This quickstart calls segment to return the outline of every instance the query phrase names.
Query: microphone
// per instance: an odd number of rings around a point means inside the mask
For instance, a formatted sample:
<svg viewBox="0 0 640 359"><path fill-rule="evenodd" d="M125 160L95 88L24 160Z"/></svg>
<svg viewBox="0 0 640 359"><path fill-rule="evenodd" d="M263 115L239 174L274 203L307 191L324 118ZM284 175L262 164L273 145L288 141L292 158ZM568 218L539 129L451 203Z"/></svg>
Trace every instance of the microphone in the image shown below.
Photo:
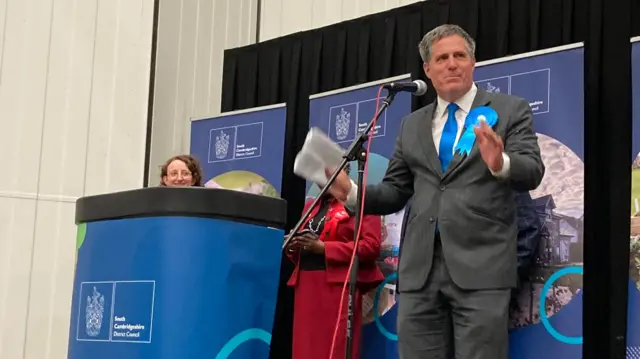
<svg viewBox="0 0 640 359"><path fill-rule="evenodd" d="M408 83L406 82L397 82L386 84L382 87L389 91L404 92L409 92L416 96L424 95L427 90L427 85L424 81L420 80L416 80Z"/></svg>

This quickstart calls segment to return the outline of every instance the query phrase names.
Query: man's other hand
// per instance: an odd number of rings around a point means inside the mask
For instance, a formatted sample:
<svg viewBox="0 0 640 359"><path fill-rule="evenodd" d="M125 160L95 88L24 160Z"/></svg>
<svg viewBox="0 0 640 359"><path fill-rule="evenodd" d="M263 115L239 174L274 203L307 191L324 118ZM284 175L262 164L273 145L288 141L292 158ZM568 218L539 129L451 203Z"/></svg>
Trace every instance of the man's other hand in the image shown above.
<svg viewBox="0 0 640 359"><path fill-rule="evenodd" d="M488 167L492 172L497 172L501 171L504 163L503 162L502 152L504 151L504 145L501 139L486 122L482 121L479 126L474 127L474 131L478 144L480 150L481 156Z"/></svg>

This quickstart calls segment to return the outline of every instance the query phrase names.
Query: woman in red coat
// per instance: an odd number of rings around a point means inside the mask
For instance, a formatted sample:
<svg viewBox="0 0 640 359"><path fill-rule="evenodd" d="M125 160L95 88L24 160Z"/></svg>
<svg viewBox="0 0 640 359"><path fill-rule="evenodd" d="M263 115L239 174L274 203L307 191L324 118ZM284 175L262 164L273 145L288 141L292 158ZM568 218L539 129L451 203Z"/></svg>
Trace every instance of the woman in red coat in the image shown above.
<svg viewBox="0 0 640 359"><path fill-rule="evenodd" d="M288 284L295 288L293 339L293 359L344 359L346 350L346 325L348 309L348 285L345 290L340 321L332 358L330 351L338 313L342 290L345 282L354 247L355 216L347 211L342 203L327 195L323 198L312 212L310 218L301 229L310 229L314 234L301 235L292 240L287 253L296 266ZM380 256L381 242L381 216L363 216L358 247L359 267L355 303L353 334L353 359L357 359L362 321L362 295L378 286L384 278L375 261ZM311 203L306 203L305 210Z"/></svg>

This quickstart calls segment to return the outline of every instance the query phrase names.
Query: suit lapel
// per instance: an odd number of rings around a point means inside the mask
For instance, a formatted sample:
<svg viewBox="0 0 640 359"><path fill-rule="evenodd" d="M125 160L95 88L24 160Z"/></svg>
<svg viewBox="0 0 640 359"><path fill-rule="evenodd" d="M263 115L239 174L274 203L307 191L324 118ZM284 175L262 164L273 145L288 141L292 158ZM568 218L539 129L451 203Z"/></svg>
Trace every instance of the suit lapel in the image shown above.
<svg viewBox="0 0 640 359"><path fill-rule="evenodd" d="M427 162L432 171L442 177L442 172L440 160L439 160L433 139L433 128L432 130L433 122L433 117L436 106L435 101L425 109L426 118L425 121L420 121L418 131L418 141L421 145L428 161Z"/></svg>
<svg viewBox="0 0 640 359"><path fill-rule="evenodd" d="M471 109L487 105L490 101L490 95L484 90L478 87ZM443 177L443 179L447 177L450 174L462 163L466 156L461 155L455 152L454 155ZM470 155L472 154L477 147L477 142L475 142L471 150ZM463 133L467 129L463 128Z"/></svg>

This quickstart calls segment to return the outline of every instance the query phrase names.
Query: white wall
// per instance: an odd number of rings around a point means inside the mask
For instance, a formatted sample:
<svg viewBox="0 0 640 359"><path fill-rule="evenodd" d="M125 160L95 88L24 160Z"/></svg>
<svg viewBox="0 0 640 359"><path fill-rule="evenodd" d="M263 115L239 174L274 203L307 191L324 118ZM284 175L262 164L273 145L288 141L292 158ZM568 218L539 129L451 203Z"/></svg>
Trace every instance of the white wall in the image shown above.
<svg viewBox="0 0 640 359"><path fill-rule="evenodd" d="M255 43L257 16L257 0L162 0L160 5L154 95L152 138L150 160L149 185L154 186L159 182L159 167L167 158L180 153L189 153L190 140L190 118L216 115L220 113L223 50Z"/></svg>
<svg viewBox="0 0 640 359"><path fill-rule="evenodd" d="M74 200L84 195L141 187L143 180L143 172L154 0L0 0L0 152L2 160L0 179L0 359L66 359L75 250Z"/></svg>
<svg viewBox="0 0 640 359"><path fill-rule="evenodd" d="M262 0L260 23L260 42L298 32L321 27L391 9L420 1L421 0Z"/></svg>

